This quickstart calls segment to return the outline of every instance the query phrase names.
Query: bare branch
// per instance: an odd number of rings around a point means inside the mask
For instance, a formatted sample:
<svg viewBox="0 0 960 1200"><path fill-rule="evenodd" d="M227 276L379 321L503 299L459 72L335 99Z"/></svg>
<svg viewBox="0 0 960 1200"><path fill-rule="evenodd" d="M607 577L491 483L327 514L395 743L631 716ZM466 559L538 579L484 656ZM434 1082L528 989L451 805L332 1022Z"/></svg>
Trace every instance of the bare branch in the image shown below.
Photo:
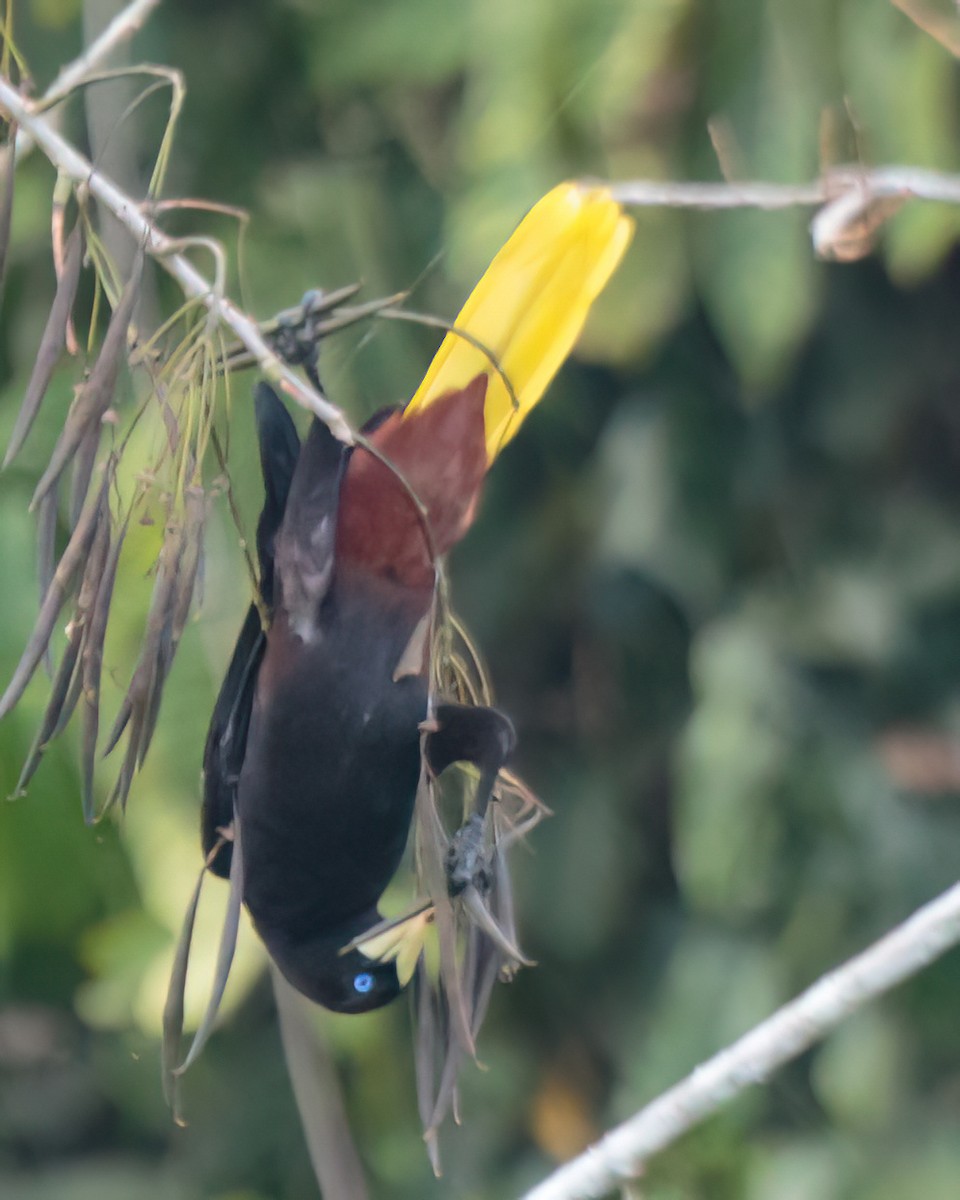
<svg viewBox="0 0 960 1200"><path fill-rule="evenodd" d="M0 77L0 108L33 136L38 146L61 173L84 185L127 229L133 238L177 280L187 297L200 300L214 318L230 328L258 362L266 378L325 423L338 438L350 444L354 441L353 431L341 412L283 363L265 341L255 321L214 288L183 254L176 252L177 244L144 215L139 203L100 172L50 125L7 79Z"/></svg>
<svg viewBox="0 0 960 1200"><path fill-rule="evenodd" d="M772 1072L814 1044L854 1012L917 973L960 941L960 887L958 883L863 952L828 974L741 1039L701 1065L681 1081L524 1195L523 1200L597 1200L639 1176L645 1163L750 1086L764 1082Z"/></svg>
<svg viewBox="0 0 960 1200"><path fill-rule="evenodd" d="M873 197L900 196L960 203L960 177L922 168L896 165L873 168L839 167L827 171L821 179L798 185L763 182L691 183L636 181L613 184L610 189L613 198L630 207L679 207L709 210L743 208L774 210L800 206L813 207L836 200L853 191Z"/></svg>
<svg viewBox="0 0 960 1200"><path fill-rule="evenodd" d="M617 184L610 189L613 196L627 207L674 207L714 210L752 208L769 211L798 207L820 207L810 226L814 248L819 257L850 259L869 250L869 235L894 207L893 202L913 198L960 204L960 177L910 166L889 166L867 169L849 167L832 168L819 180L799 185L758 182L711 183L684 183L640 181Z"/></svg>
<svg viewBox="0 0 960 1200"><path fill-rule="evenodd" d="M63 68L40 100L40 105L47 108L64 99L76 87L118 47L131 38L144 24L153 10L158 6L161 0L131 0L130 4L117 14L100 35L74 60ZM16 136L15 153L17 162L34 147L33 134L22 128Z"/></svg>
<svg viewBox="0 0 960 1200"><path fill-rule="evenodd" d="M119 46L134 36L144 24L161 0L132 0L129 4L114 17L100 35L74 60L62 69L44 94L42 102L45 107L64 98Z"/></svg>
<svg viewBox="0 0 960 1200"><path fill-rule="evenodd" d="M960 26L955 16L951 18L938 11L923 0L891 0L892 4L907 16L920 29L934 39L955 57L960 57Z"/></svg>
<svg viewBox="0 0 960 1200"><path fill-rule="evenodd" d="M613 185L610 190L613 198L628 207L674 207L713 210L752 208L776 210L799 206L815 206L826 202L830 197L826 182L818 181L804 185L785 185L760 182L724 183L632 181Z"/></svg>

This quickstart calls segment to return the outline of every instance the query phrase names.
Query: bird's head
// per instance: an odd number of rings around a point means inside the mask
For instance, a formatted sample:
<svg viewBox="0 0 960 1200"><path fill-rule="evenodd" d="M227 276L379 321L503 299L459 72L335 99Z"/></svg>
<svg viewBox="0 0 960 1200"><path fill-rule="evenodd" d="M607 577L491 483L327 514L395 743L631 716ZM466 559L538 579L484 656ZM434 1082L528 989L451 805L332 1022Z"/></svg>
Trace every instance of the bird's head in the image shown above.
<svg viewBox="0 0 960 1200"><path fill-rule="evenodd" d="M354 949L344 954L336 953L330 961L317 964L308 981L308 986L301 988L310 998L332 1011L344 1013L362 1013L384 1006L401 994L402 988L394 962L371 961L358 950Z"/></svg>
<svg viewBox="0 0 960 1200"><path fill-rule="evenodd" d="M258 931L276 965L290 984L309 999L335 1012L362 1013L381 1007L397 997L413 973L401 967L400 973L394 956L380 954L377 946L373 954L365 943L362 950L358 944L380 919L374 910L371 914L315 937L291 938L284 933L258 924Z"/></svg>

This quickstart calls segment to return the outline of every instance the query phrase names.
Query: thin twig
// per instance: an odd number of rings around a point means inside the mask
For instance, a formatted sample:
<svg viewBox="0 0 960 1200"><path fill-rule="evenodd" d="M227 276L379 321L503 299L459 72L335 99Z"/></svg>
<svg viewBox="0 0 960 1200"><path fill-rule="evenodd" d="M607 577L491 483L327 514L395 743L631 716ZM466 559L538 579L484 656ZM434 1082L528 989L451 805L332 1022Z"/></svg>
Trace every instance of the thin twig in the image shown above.
<svg viewBox="0 0 960 1200"><path fill-rule="evenodd" d="M677 207L709 210L743 208L775 210L799 206L817 206L831 198L827 185L823 180L803 185L785 185L760 182L724 183L634 181L615 184L611 188L612 197L628 207Z"/></svg>
<svg viewBox="0 0 960 1200"><path fill-rule="evenodd" d="M813 207L834 201L853 191L876 198L891 196L911 196L924 199L960 203L960 176L945 174L923 168L897 165L871 168L845 166L829 169L821 179L798 185L748 181L724 183L633 181L614 184L610 189L613 198L630 207L683 207L709 210L743 208L774 210L800 206Z"/></svg>
<svg viewBox="0 0 960 1200"><path fill-rule="evenodd" d="M258 361L267 379L281 387L290 397L316 415L342 441L352 444L355 439L352 429L340 410L303 381L276 356L262 336L256 322L215 289L184 255L176 252L176 242L165 234L143 214L141 206L93 165L56 131L5 78L0 77L0 108L31 134L38 146L61 173L84 185L127 229L133 238L175 278L187 296L201 301L215 318L230 328Z"/></svg>
<svg viewBox="0 0 960 1200"><path fill-rule="evenodd" d="M612 185L611 195L627 207L677 207L710 210L753 208L770 211L796 207L821 207L810 225L814 250L821 258L848 258L860 255L851 252L851 245L860 245L864 254L869 247L864 227L871 232L893 208L889 202L912 198L960 204L960 177L925 169L900 165L865 169L846 166L828 170L821 179L801 185L777 184L764 182L688 183L637 181Z"/></svg>
<svg viewBox="0 0 960 1200"><path fill-rule="evenodd" d="M950 18L921 0L891 0L892 4L902 12L921 30L935 40L955 57L960 57L960 27L955 16Z"/></svg>
<svg viewBox="0 0 960 1200"><path fill-rule="evenodd" d="M116 15L98 37L75 59L61 70L42 98L42 104L46 107L62 99L96 67L100 65L116 48L134 36L142 27L160 0L132 0L129 4Z"/></svg>
<svg viewBox="0 0 960 1200"><path fill-rule="evenodd" d="M673 1143L748 1087L764 1082L773 1071L806 1050L854 1012L918 972L960 941L960 887L959 883L923 907L865 951L828 974L728 1048L714 1056L571 1162L567 1163L523 1196L523 1200L597 1200L637 1177L651 1157Z"/></svg>
<svg viewBox="0 0 960 1200"><path fill-rule="evenodd" d="M131 0L130 4L117 14L100 35L75 59L60 71L39 102L44 108L48 108L62 100L114 51L119 46L134 36L144 24L151 13L159 4L161 0ZM17 134L15 152L17 162L30 151L35 143L32 133L22 128Z"/></svg>

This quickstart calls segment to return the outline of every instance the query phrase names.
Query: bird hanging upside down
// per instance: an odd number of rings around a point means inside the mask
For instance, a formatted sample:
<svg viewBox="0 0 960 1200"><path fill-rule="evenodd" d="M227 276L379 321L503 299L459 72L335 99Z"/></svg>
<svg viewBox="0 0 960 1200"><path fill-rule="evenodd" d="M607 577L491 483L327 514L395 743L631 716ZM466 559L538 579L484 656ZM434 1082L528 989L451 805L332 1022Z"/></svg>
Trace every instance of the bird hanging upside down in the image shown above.
<svg viewBox="0 0 960 1200"><path fill-rule="evenodd" d="M241 857L242 898L275 965L295 988L321 1005L342 1012L363 1012L391 1001L407 982L418 953L397 956L406 931L384 938L377 904L405 854L422 767L433 779L455 762L471 764L476 781L471 814L452 842L445 868L446 891L482 897L490 885L486 825L500 774L516 742L511 723L495 709L434 694L431 664L437 636L437 565L472 523L488 467L540 397L578 335L591 305L615 268L630 238L631 223L603 188L568 184L553 190L531 211L491 265L456 321L456 330L447 336L416 395L404 409L383 412L368 423L355 447L343 444L315 419L302 446L284 405L265 383L257 388L256 413L266 498L257 533L261 602L248 613L214 711L204 757L203 843L212 871L228 877ZM422 908L406 924L420 931L430 911Z"/></svg>

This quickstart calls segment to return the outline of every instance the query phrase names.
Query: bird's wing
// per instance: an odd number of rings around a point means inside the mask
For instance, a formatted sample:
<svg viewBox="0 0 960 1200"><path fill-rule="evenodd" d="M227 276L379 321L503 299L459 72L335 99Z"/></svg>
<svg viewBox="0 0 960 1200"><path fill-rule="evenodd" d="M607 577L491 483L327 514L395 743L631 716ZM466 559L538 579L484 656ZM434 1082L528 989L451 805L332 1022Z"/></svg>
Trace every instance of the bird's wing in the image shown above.
<svg viewBox="0 0 960 1200"><path fill-rule="evenodd" d="M300 440L291 416L272 388L260 381L255 391L255 407L260 457L264 487L264 504L257 526L257 546L260 570L260 592L265 608L272 613L275 539L283 519L292 482L300 453Z"/></svg>
<svg viewBox="0 0 960 1200"><path fill-rule="evenodd" d="M332 581L341 484L350 448L336 438L322 422L314 420L300 453L290 486L282 522L275 540L275 604L284 613L292 632L308 645L318 634L319 609Z"/></svg>
<svg viewBox="0 0 960 1200"><path fill-rule="evenodd" d="M213 711L203 757L204 791L202 814L202 840L205 857L211 853L219 838L218 830L227 828L233 819L236 788L245 755L247 735L257 675L265 646L263 619L257 604L250 605ZM259 383L255 393L256 422L265 493L264 504L256 531L260 573L260 596L265 616L271 616L274 602L274 560L276 535L282 523L300 452L300 443L293 421L282 402L267 384ZM232 846L227 841L211 860L210 868L224 879L229 876Z"/></svg>

